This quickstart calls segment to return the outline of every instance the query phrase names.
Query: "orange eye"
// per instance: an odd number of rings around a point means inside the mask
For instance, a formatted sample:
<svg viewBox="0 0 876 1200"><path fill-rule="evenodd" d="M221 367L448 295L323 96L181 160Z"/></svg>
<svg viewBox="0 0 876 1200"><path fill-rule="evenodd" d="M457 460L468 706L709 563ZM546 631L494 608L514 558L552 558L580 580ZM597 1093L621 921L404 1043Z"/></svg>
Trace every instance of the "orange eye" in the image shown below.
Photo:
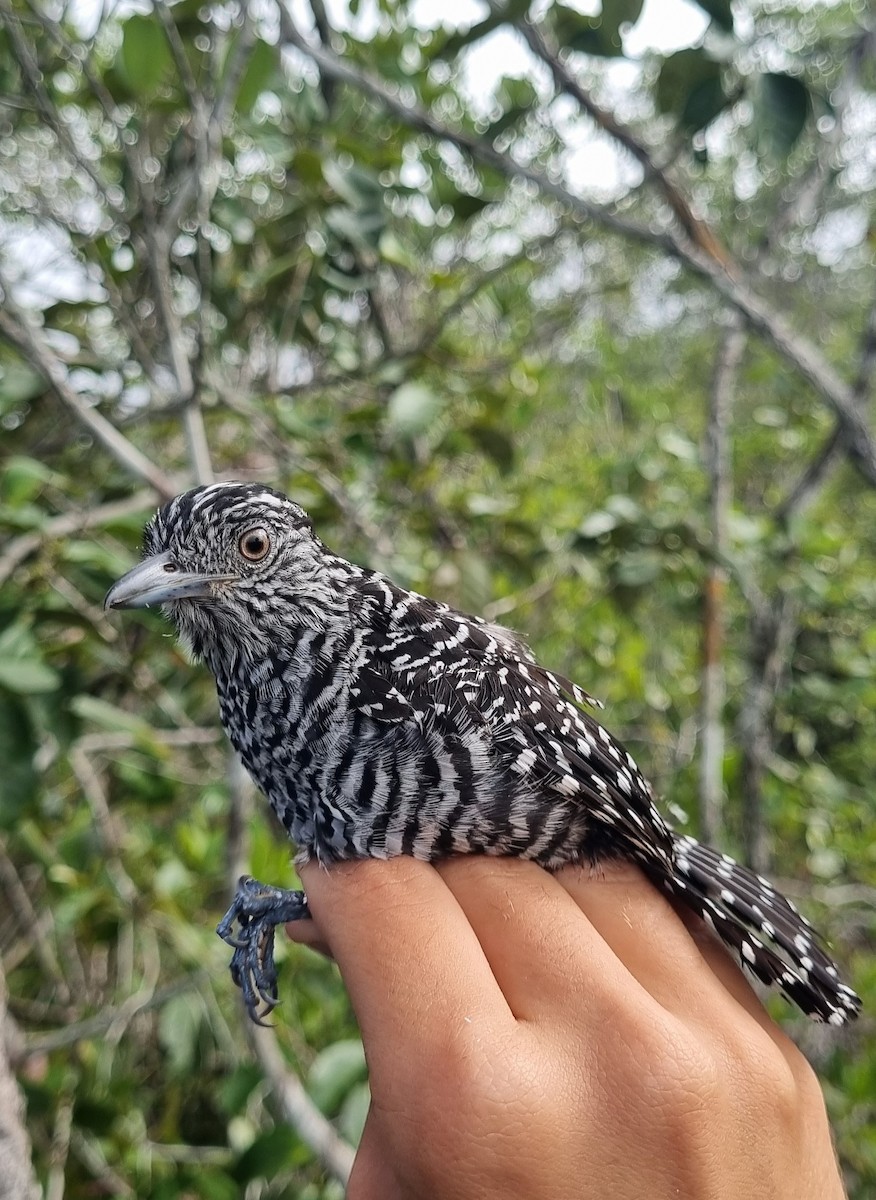
<svg viewBox="0 0 876 1200"><path fill-rule="evenodd" d="M265 558L270 548L270 540L267 531L261 527L250 529L240 537L238 544L239 550L243 557L252 562L257 562Z"/></svg>

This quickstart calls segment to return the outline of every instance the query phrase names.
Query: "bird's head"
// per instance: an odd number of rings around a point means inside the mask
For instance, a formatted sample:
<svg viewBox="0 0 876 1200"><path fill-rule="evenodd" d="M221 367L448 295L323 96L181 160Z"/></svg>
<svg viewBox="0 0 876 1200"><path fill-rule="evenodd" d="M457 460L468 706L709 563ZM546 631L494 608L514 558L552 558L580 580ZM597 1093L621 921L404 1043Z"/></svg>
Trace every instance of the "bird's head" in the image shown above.
<svg viewBox="0 0 876 1200"><path fill-rule="evenodd" d="M272 641L297 627L326 627L338 609L338 596L326 567L329 554L314 533L307 513L284 495L257 483L222 483L193 489L171 500L158 511L145 530L143 560L112 587L105 598L106 609L133 608L161 605L196 654L209 656L212 650L239 652L239 648Z"/></svg>

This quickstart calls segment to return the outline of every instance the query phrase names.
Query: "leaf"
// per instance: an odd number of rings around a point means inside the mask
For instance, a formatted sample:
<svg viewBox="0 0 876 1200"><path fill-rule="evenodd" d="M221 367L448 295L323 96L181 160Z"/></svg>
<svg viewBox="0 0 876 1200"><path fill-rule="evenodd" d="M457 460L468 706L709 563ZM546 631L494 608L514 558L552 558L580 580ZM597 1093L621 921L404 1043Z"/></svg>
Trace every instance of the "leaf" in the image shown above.
<svg viewBox="0 0 876 1200"><path fill-rule="evenodd" d="M706 55L702 48L694 47L678 51L664 59L658 77L655 95L658 108L661 112L675 114L679 126L693 132L703 128L720 112L727 102L721 82L721 69L718 63Z"/></svg>
<svg viewBox="0 0 876 1200"><path fill-rule="evenodd" d="M36 658L29 658L0 660L0 686L11 692L23 695L31 695L52 692L60 686L60 677L57 672Z"/></svg>
<svg viewBox="0 0 876 1200"><path fill-rule="evenodd" d="M551 11L555 36L561 47L601 57L619 57L623 55L621 27L627 24L632 24L639 18L643 5L642 0L603 0L602 13L597 16L584 15L564 5L556 4Z"/></svg>
<svg viewBox="0 0 876 1200"><path fill-rule="evenodd" d="M37 641L30 629L23 621L18 621L5 629L0 636L0 686L13 693L21 695L30 695L52 692L60 686L60 677L57 672L42 661Z"/></svg>
<svg viewBox="0 0 876 1200"><path fill-rule="evenodd" d="M296 1150L296 1139L286 1124L279 1124L274 1128L257 1138L240 1157L231 1172L240 1185L258 1179L267 1179L272 1180L288 1165Z"/></svg>
<svg viewBox="0 0 876 1200"><path fill-rule="evenodd" d="M118 67L122 76L135 95L147 96L155 92L172 65L172 58L165 34L155 17L135 14L124 23L122 40L118 60Z"/></svg>
<svg viewBox="0 0 876 1200"><path fill-rule="evenodd" d="M760 78L755 100L756 119L763 139L776 155L784 157L790 152L802 133L811 109L811 100L805 84L796 77L780 73L765 73Z"/></svg>
<svg viewBox="0 0 876 1200"><path fill-rule="evenodd" d="M506 431L497 425L484 422L478 422L467 427L468 435L481 451L492 460L503 474L511 470L514 465L515 457L515 445L513 440Z"/></svg>
<svg viewBox="0 0 876 1200"><path fill-rule="evenodd" d="M152 738L152 727L141 718L97 697L86 695L80 695L73 698L70 703L70 710L84 720L92 722L105 729L115 732L128 732L146 739Z"/></svg>
<svg viewBox="0 0 876 1200"><path fill-rule="evenodd" d="M375 176L359 167L343 167L331 159L327 159L322 164L322 172L326 181L340 199L354 209L374 209L382 204L383 194L383 187Z"/></svg>
<svg viewBox="0 0 876 1200"><path fill-rule="evenodd" d="M431 426L443 407L443 401L431 388L424 384L416 382L406 382L394 391L389 399L386 415L386 428L397 435L412 437L423 433Z"/></svg>
<svg viewBox="0 0 876 1200"><path fill-rule="evenodd" d="M386 217L383 211L373 211L357 210L341 205L337 205L325 212L324 223L337 237L354 245L376 249L379 245L381 235L386 225Z"/></svg>
<svg viewBox="0 0 876 1200"><path fill-rule="evenodd" d="M449 202L455 216L457 220L464 223L480 212L492 202L489 198L459 191Z"/></svg>
<svg viewBox="0 0 876 1200"><path fill-rule="evenodd" d="M602 16L603 24L616 30L620 30L621 26L627 25L631 26L637 22L644 6L644 0L603 0L602 7Z"/></svg>
<svg viewBox="0 0 876 1200"><path fill-rule="evenodd" d="M159 1040L167 1055L170 1067L178 1074L184 1074L194 1065L198 1038L204 1011L191 995L180 995L170 999L162 1008L159 1019Z"/></svg>
<svg viewBox="0 0 876 1200"><path fill-rule="evenodd" d="M367 1082L362 1082L355 1085L345 1098L338 1117L338 1126L341 1133L351 1145L357 1146L360 1141L370 1106L371 1097L370 1088Z"/></svg>
<svg viewBox="0 0 876 1200"><path fill-rule="evenodd" d="M242 76L236 99L236 110L240 113L249 113L262 92L267 90L279 63L279 48L258 38L251 52Z"/></svg>
<svg viewBox="0 0 876 1200"><path fill-rule="evenodd" d="M4 501L15 507L31 501L39 494L45 484L53 479L53 472L43 463L35 459L23 456L14 456L8 460L4 469L0 486Z"/></svg>
<svg viewBox="0 0 876 1200"><path fill-rule="evenodd" d="M663 427L658 431L657 438L658 445L667 453L683 461L696 462L700 456L695 444L681 431L670 427Z"/></svg>
<svg viewBox="0 0 876 1200"><path fill-rule="evenodd" d="M0 365L0 412L5 412L27 403L43 393L46 385L44 377L28 364L16 361Z"/></svg>
<svg viewBox="0 0 876 1200"><path fill-rule="evenodd" d="M588 540L597 538L615 529L619 523L619 518L615 515L604 510L596 510L583 519L578 528L579 535Z"/></svg>
<svg viewBox="0 0 876 1200"><path fill-rule="evenodd" d="M0 692L0 761L3 765L3 777L0 789L0 828L8 830L14 828L35 797L38 778L33 765L33 756L36 748L31 723L24 706L17 700Z"/></svg>
<svg viewBox="0 0 876 1200"><path fill-rule="evenodd" d="M342 1101L354 1085L363 1081L367 1073L363 1046L359 1039L345 1039L329 1045L316 1057L309 1070L307 1080L308 1092L321 1111L328 1115L334 1114L339 1108Z"/></svg>
<svg viewBox="0 0 876 1200"><path fill-rule="evenodd" d="M247 1101L252 1093L262 1080L262 1073L258 1066L250 1062L239 1066L229 1075L222 1080L219 1086L218 1094L224 1111L227 1115L232 1116L243 1111Z"/></svg>
<svg viewBox="0 0 876 1200"><path fill-rule="evenodd" d="M632 550L622 556L616 567L615 574L616 582L622 586L632 588L640 588L653 583L661 576L661 559L655 552L646 550Z"/></svg>
<svg viewBox="0 0 876 1200"><path fill-rule="evenodd" d="M483 38L505 23L508 19L502 9L495 9L480 21L463 31L459 31L448 36L435 57L439 59L451 59L456 57L462 50Z"/></svg>

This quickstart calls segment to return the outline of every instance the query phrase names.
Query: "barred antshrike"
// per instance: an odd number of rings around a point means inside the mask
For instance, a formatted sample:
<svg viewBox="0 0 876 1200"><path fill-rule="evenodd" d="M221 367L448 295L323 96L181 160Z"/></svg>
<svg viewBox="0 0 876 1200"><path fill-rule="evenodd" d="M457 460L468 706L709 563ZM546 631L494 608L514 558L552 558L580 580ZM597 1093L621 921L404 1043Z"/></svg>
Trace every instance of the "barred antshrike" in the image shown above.
<svg viewBox="0 0 876 1200"><path fill-rule="evenodd" d="M191 490L164 505L145 530L145 560L116 584L105 599L108 609L162 604L195 655L204 660L216 678L222 722L235 748L305 859L332 860L407 854L426 860L460 852L523 856L549 869L619 857L631 860L659 887L699 915L758 980L776 986L807 1015L838 1025L856 1016L861 1001L843 982L806 918L765 879L718 852L670 830L654 804L652 791L630 754L585 709L597 703L574 683L540 665L515 633L403 588L334 554L317 538L307 513L283 495L259 484L223 483ZM244 879L217 931L235 948L231 971L255 1020L275 1006L274 926L308 915L305 896Z"/></svg>

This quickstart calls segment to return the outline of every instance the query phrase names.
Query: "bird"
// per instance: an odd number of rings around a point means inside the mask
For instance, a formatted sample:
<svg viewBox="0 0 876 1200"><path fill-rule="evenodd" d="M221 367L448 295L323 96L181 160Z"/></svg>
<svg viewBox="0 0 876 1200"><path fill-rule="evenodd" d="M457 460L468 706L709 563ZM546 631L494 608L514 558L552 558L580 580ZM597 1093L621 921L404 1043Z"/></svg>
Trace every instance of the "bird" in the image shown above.
<svg viewBox="0 0 876 1200"><path fill-rule="evenodd" d="M460 854L519 856L554 871L569 863L593 867L606 860L629 860L675 903L693 910L753 977L775 987L810 1018L838 1026L856 1017L862 1002L841 976L811 923L765 877L667 824L657 807L654 792L630 753L593 715L603 706L576 683L540 664L523 639L509 629L397 585L383 573L356 565L331 551L318 537L309 514L287 496L259 482L224 482L193 488L165 503L146 526L142 561L113 585L104 600L107 610L161 605L184 643L215 677L222 725L247 770L298 849L298 862L410 856L427 861ZM216 931L234 948L230 969L251 1019L262 1024L279 1001L274 953L275 926L310 916L305 895L244 876Z"/></svg>

